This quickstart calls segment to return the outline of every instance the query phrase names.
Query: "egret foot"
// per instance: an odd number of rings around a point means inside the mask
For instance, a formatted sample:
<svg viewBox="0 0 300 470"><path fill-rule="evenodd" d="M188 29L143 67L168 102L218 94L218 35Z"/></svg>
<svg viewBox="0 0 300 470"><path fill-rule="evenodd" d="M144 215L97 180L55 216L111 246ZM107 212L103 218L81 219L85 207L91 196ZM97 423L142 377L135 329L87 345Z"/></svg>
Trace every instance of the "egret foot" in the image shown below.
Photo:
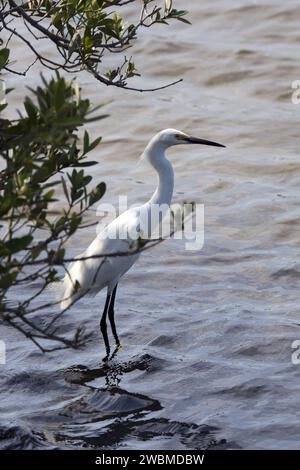
<svg viewBox="0 0 300 470"><path fill-rule="evenodd" d="M107 362L109 358L110 354L110 349L106 349L106 356L103 358L102 359L103 362Z"/></svg>
<svg viewBox="0 0 300 470"><path fill-rule="evenodd" d="M116 343L115 348L110 358L111 359L113 359L117 354L117 353L121 348L122 347L120 343Z"/></svg>

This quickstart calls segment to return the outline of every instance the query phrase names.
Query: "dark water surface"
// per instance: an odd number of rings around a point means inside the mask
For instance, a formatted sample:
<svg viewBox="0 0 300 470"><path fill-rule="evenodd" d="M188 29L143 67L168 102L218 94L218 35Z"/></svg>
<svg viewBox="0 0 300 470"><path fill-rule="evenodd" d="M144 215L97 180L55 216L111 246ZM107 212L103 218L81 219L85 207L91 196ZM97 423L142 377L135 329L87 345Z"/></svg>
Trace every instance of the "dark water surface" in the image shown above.
<svg viewBox="0 0 300 470"><path fill-rule="evenodd" d="M123 346L111 364L102 365L103 346L97 329L106 294L78 302L62 319L62 332L71 334L80 323L94 333L84 350L78 351L60 351L44 356L30 343L10 329L1 326L1 338L7 342L7 364L0 367L0 448L104 448L154 449L300 448L300 367L291 363L292 341L300 339L299 293L300 275L299 243L300 209L299 108L291 103L291 82L300 78L300 2L274 0L265 2L229 0L225 2L209 1L177 2L178 7L190 8L194 26L183 25L146 31L136 49L136 61L146 77L143 84L154 86L182 76L184 84L155 94L134 94L98 87L90 77L81 77L82 89L97 104L108 97L114 101L106 107L110 118L93 127L93 131L104 136L103 143L92 157L99 161L95 176L109 185L104 202L117 201L117 196L128 194L130 203L145 201L154 189L155 177L148 166L135 164L148 139L159 129L173 127L226 144L227 150L182 147L170 150L176 178L174 201L194 200L205 205L205 245L201 251L186 251L182 241L171 240L146 253L120 283L116 307L117 324ZM69 252L76 255L94 238L95 232L93 226L74 239ZM25 82L16 77L13 82L15 105L24 92ZM38 83L37 71L30 70L30 80ZM56 313L53 309L41 316L39 321ZM17 49L20 60L23 52Z"/></svg>

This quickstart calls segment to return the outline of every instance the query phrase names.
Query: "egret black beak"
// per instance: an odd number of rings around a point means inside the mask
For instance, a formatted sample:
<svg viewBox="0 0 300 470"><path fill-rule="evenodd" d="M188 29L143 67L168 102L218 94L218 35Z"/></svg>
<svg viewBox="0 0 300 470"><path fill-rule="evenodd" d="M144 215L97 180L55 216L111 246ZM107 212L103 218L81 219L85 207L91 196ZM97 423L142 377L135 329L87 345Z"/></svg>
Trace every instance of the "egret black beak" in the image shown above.
<svg viewBox="0 0 300 470"><path fill-rule="evenodd" d="M199 144L213 146L217 147L221 147L225 148L225 145L220 144L212 141L207 140L194 137L190 136L184 139L191 144Z"/></svg>

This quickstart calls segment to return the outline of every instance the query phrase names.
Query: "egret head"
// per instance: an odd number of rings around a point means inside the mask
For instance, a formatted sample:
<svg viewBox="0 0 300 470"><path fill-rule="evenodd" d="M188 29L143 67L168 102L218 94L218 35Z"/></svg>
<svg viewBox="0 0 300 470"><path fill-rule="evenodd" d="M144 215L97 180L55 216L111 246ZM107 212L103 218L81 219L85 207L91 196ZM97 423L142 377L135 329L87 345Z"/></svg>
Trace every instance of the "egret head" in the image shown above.
<svg viewBox="0 0 300 470"><path fill-rule="evenodd" d="M224 145L211 141L194 137L188 134L182 132L175 129L165 129L157 134L154 138L157 142L163 143L167 147L175 145L186 144L199 144L220 147L225 147Z"/></svg>

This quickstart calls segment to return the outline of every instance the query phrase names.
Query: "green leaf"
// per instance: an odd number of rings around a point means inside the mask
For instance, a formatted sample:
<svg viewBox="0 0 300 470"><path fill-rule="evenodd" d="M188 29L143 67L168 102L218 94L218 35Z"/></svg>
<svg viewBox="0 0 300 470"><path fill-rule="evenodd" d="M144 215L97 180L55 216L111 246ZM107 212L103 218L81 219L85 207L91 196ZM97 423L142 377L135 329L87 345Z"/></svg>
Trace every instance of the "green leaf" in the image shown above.
<svg viewBox="0 0 300 470"><path fill-rule="evenodd" d="M188 20L186 18L180 17L176 17L177 20L183 22L183 23L191 25L192 23Z"/></svg>
<svg viewBox="0 0 300 470"><path fill-rule="evenodd" d="M69 204L70 204L70 200L68 190L65 179L62 176L61 180L63 188L64 193Z"/></svg>
<svg viewBox="0 0 300 470"><path fill-rule="evenodd" d="M0 288L2 289L6 289L10 287L15 281L17 277L17 271L13 271L11 272L5 273L1 275L0 280Z"/></svg>
<svg viewBox="0 0 300 470"><path fill-rule="evenodd" d="M83 161L81 162L80 160L80 162L76 164L76 166L81 167L87 167L92 166L98 164L98 162L96 161Z"/></svg>
<svg viewBox="0 0 300 470"><path fill-rule="evenodd" d="M99 143L101 142L102 138L103 137L99 137L97 138L89 145L89 149L87 150L91 151L98 146Z"/></svg>
<svg viewBox="0 0 300 470"><path fill-rule="evenodd" d="M7 64L9 56L9 52L10 52L8 48L4 48L0 50L0 70Z"/></svg>
<svg viewBox="0 0 300 470"><path fill-rule="evenodd" d="M85 130L84 134L83 145L83 151L85 155L89 150L89 135L87 131Z"/></svg>
<svg viewBox="0 0 300 470"><path fill-rule="evenodd" d="M110 116L107 114L104 115L100 115L83 120L85 121L83 122L88 123L98 121L106 118Z"/></svg>
<svg viewBox="0 0 300 470"><path fill-rule="evenodd" d="M23 250L32 242L33 238L31 235L24 235L26 236L13 238L5 243L5 246L10 253L10 254L18 252Z"/></svg>
<svg viewBox="0 0 300 470"><path fill-rule="evenodd" d="M90 194L89 199L89 206L93 205L96 202L102 198L105 193L106 189L106 184L103 182L101 182L94 188Z"/></svg>
<svg viewBox="0 0 300 470"><path fill-rule="evenodd" d="M60 79L58 79L55 89L54 102L56 110L60 110L65 103L64 102L66 93L65 82L62 78Z"/></svg>
<svg viewBox="0 0 300 470"><path fill-rule="evenodd" d="M35 120L37 115L38 111L36 107L33 103L31 99L28 97L26 97L24 101L24 106L26 111L29 118Z"/></svg>
<svg viewBox="0 0 300 470"><path fill-rule="evenodd" d="M63 29L62 28L62 17L60 12L58 12L53 16L52 21L53 26L54 26L59 30Z"/></svg>

